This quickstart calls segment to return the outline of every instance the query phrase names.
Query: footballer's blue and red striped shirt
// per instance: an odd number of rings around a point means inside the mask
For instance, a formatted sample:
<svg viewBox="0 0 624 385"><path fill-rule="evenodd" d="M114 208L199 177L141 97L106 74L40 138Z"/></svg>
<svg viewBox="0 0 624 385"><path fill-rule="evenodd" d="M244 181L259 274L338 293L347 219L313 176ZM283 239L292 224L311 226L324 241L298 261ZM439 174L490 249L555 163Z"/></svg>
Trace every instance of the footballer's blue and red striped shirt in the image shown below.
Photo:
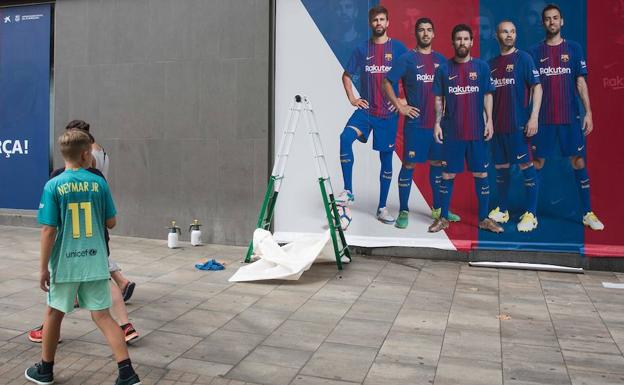
<svg viewBox="0 0 624 385"><path fill-rule="evenodd" d="M441 54L434 52L428 54L424 54L414 50L410 50L400 57L386 77L394 85L398 84L398 80L402 80L404 90L408 104L419 109L420 111L419 117L413 119L409 118L405 118L405 126L410 126L422 128L433 129L435 122L435 97L432 91L435 72L436 68L447 61Z"/></svg>
<svg viewBox="0 0 624 385"><path fill-rule="evenodd" d="M577 119L580 113L579 108L578 92L576 86L576 78L587 75L586 60L582 48L578 43L569 40L565 40L558 45L554 46L547 45L544 41L531 48L530 52L538 69L543 90L543 95L539 121L543 124L570 124Z"/></svg>
<svg viewBox="0 0 624 385"><path fill-rule="evenodd" d="M486 62L476 58L471 58L467 63L458 63L450 59L443 65L439 66L435 74L433 92L437 96L443 96L445 100L445 112L441 124L445 139L460 140L478 140L484 138L485 121L483 115L485 94L494 92L494 86L490 76L490 69Z"/></svg>
<svg viewBox="0 0 624 385"><path fill-rule="evenodd" d="M530 116L529 103L531 87L539 83L539 74L531 57L527 52L517 50L507 55L499 55L489 61L491 75L496 89L494 94L493 115L493 120L495 133L509 133L524 128Z"/></svg>
<svg viewBox="0 0 624 385"><path fill-rule="evenodd" d="M384 44L376 44L371 40L367 40L356 47L349 61L345 70L350 75L356 84L359 83L359 89L360 97L368 101L369 105L368 113L376 117L385 118L396 113L389 110L391 105L384 95L382 88L382 82L385 76L391 69L395 61L407 51L406 47L399 41L392 39L388 39ZM395 84L395 93L398 93L398 86Z"/></svg>

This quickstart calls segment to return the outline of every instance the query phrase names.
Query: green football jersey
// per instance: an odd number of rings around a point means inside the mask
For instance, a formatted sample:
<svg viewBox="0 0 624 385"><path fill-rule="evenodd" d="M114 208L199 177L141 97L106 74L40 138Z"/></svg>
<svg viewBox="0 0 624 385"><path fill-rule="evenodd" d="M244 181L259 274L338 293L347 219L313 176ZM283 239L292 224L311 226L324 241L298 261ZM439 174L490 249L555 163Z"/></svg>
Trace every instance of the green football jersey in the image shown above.
<svg viewBox="0 0 624 385"><path fill-rule="evenodd" d="M77 170L67 170L46 183L41 200L38 213L38 220L40 224L57 227L57 236L50 256L49 265L51 282L57 283L70 282L84 282L105 279L109 278L106 243L105 238L105 221L115 216L116 212L112 197L108 185L103 178L84 169Z"/></svg>

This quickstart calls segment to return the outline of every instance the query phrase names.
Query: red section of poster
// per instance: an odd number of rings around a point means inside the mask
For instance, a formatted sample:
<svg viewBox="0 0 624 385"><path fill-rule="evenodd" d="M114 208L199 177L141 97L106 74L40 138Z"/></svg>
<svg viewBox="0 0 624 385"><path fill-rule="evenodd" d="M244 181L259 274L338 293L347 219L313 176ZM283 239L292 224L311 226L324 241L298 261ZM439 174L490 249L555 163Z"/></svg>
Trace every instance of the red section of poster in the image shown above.
<svg viewBox="0 0 624 385"><path fill-rule="evenodd" d="M478 56L479 50L478 26L479 0L444 0L427 2L412 0L389 0L381 3L388 9L390 22L389 35L403 42L410 49L415 47L414 27L416 20L422 17L429 17L435 24L435 39L432 47L446 57L451 57L453 53L451 41L451 31L454 26L461 23L468 24L473 28L474 36L473 56ZM447 232L450 239L458 250L470 250L478 238L477 223L477 207L472 174L464 173L457 176L455 183L451 205L451 210L462 217L462 221L458 223L453 223ZM427 163L416 167L414 174L414 182L427 201L431 206L432 200L429 179L429 167ZM403 148L403 135L402 128L398 130L396 145L397 153L402 160ZM399 127L404 126L401 119Z"/></svg>
<svg viewBox="0 0 624 385"><path fill-rule="evenodd" d="M624 256L622 233L618 228L624 216L624 207L622 203L624 159L618 147L624 143L624 131L622 127L624 119L624 2L620 0L606 0L604 1L587 1L587 50L588 80L594 127L594 132L588 136L587 147L588 168L591 180L591 188L592 208L605 225L605 230L601 232L585 230L585 254L591 256Z"/></svg>

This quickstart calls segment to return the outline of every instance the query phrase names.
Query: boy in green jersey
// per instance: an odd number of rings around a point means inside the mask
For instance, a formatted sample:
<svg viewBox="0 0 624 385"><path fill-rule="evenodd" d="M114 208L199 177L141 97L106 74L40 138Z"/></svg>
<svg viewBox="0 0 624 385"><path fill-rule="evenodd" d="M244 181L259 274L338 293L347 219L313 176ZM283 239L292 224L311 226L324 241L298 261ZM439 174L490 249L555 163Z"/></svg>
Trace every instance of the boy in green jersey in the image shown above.
<svg viewBox="0 0 624 385"><path fill-rule="evenodd" d="M76 296L80 307L91 311L92 319L105 336L119 367L119 375L115 385L136 385L140 383L130 361L123 333L109 313L111 298L104 226L110 229L116 225L116 211L106 180L86 170L91 161L91 141L87 134L79 130L68 130L60 137L58 143L65 162L66 171L46 183L39 208L38 220L41 225L40 288L47 293L47 307L43 329L42 360L25 371L26 379L40 385L54 384L53 365L62 321L65 314L73 310Z"/></svg>

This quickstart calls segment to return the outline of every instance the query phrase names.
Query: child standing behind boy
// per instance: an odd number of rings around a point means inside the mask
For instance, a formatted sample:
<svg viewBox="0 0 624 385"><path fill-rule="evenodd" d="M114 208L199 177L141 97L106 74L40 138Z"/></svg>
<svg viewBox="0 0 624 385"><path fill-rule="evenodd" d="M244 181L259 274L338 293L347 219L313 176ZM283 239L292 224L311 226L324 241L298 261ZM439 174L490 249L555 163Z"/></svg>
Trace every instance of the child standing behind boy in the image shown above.
<svg viewBox="0 0 624 385"><path fill-rule="evenodd" d="M41 233L40 288L47 293L47 309L43 328L42 361L24 371L26 379L40 385L53 384L53 365L63 316L74 309L74 300L77 296L80 307L91 311L92 318L105 337L119 366L119 375L115 385L136 385L141 383L132 367L123 333L110 314L111 299L106 246L104 234L104 223L110 230L116 224L114 203L107 184L104 179L85 170L91 160L91 141L87 134L79 130L68 130L60 137L58 143L65 162L66 171L45 184L38 214L38 221L43 225Z"/></svg>

